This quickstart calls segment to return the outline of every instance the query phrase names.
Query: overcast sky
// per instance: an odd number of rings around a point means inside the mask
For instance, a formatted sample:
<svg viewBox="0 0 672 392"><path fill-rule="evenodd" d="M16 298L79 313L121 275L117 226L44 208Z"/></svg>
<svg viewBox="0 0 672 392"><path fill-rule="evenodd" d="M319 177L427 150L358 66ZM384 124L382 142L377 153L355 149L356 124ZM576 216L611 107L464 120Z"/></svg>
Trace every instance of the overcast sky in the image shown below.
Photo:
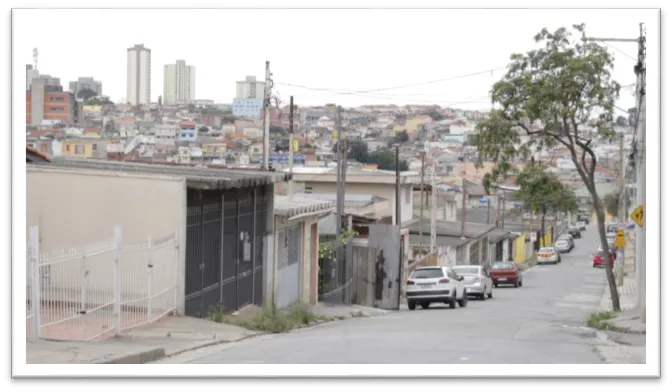
<svg viewBox="0 0 672 392"><path fill-rule="evenodd" d="M639 22L644 22L656 31L657 11L651 10L329 10L14 10L13 15L13 39L14 71L23 74L25 64L33 64L32 49L39 49L39 73L59 77L64 88L79 76L91 76L103 82L103 93L116 102L126 98L126 49L141 42L152 51L151 101L163 94L163 66L181 59L196 67L196 98L230 103L235 95L235 82L253 74L263 80L265 60L270 61L276 90L285 104L292 94L297 105L339 104L345 106L368 104L434 104L471 109L489 109L489 88L503 73L511 53L525 51L534 47L533 36L541 29L585 23L590 37L638 37ZM637 48L635 43L609 43L616 59L614 78L625 86L635 82L633 70ZM635 105L632 90L622 91L619 106L626 109ZM414 87L392 88L419 83ZM476 76L465 76L488 70Z"/></svg>

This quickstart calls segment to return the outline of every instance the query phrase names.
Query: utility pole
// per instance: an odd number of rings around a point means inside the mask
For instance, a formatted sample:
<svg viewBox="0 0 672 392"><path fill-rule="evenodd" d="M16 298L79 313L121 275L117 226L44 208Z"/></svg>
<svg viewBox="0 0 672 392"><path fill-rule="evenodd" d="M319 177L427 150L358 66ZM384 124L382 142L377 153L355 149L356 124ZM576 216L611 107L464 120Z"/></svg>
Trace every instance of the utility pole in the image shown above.
<svg viewBox="0 0 672 392"><path fill-rule="evenodd" d="M646 144L645 140L646 132L646 50L645 45L646 41L642 24L640 24L640 31L638 57L638 63L635 69L638 78L637 101L638 114L637 115L637 129L635 147L635 163L637 172L636 176L637 186L637 199L638 205L644 206L644 212L646 215L646 171L645 160ZM646 323L646 248L646 232L645 228L646 216L644 214L644 224L636 229L636 251L635 262L637 265L636 271L637 279L637 289L638 305L641 312L640 319L643 323Z"/></svg>
<svg viewBox="0 0 672 392"><path fill-rule="evenodd" d="M420 208L421 212L420 217L420 223L419 242L423 247L424 223L424 213L425 201L424 194L425 172L425 158L426 152L422 150L421 155L421 179L420 194L421 204Z"/></svg>
<svg viewBox="0 0 672 392"><path fill-rule="evenodd" d="M621 184L619 192L619 220L621 224L626 224L626 209L625 195L626 183L625 185L626 177L625 175L627 166L625 162L624 149L624 134L620 134L619 145L620 166L619 175ZM624 275L624 266L625 262L624 257L624 249L620 249L622 254L617 265L616 277L617 285L619 287L623 285Z"/></svg>
<svg viewBox="0 0 672 392"><path fill-rule="evenodd" d="M505 215L506 209L505 211L506 193L502 191L501 193L500 191L501 199L501 206L502 204L501 211L501 227L502 231L504 229Z"/></svg>
<svg viewBox="0 0 672 392"><path fill-rule="evenodd" d="M617 42L625 42L638 43L638 50L637 65L633 68L637 76L636 99L636 135L634 149L636 171L637 191L637 199L638 205L645 206L645 163L644 159L645 153L645 137L646 127L645 123L646 113L646 95L645 76L646 72L645 61L645 39L643 23L640 23L640 33L638 38L631 39L623 38L587 38L588 41ZM637 303L641 313L640 319L644 324L646 319L646 311L645 294L646 290L645 271L645 227L637 227L636 231L635 260L635 266L637 294ZM620 252L621 263L624 263L624 252Z"/></svg>
<svg viewBox="0 0 672 392"><path fill-rule="evenodd" d="M490 198L487 198L487 213L486 224L489 224L490 222L490 213L491 203Z"/></svg>
<svg viewBox="0 0 672 392"><path fill-rule="evenodd" d="M431 215L430 242L430 251L435 253L436 249L436 227L437 205L437 194L438 192L436 188L436 165L435 161L432 165L432 179L431 183L432 201Z"/></svg>
<svg viewBox="0 0 672 392"><path fill-rule="evenodd" d="M269 160L270 138L270 120L271 98L272 85L270 67L270 62L266 60L264 98L263 106L264 110L263 127L263 170L266 171L269 169Z"/></svg>
<svg viewBox="0 0 672 392"><path fill-rule="evenodd" d="M293 174L294 158L294 134L293 121L294 111L293 96L290 96L289 126L289 151L288 155L289 165L289 173L291 177ZM293 200L294 194L294 182L292 178L290 178L288 185L288 198L290 201Z"/></svg>
<svg viewBox="0 0 672 392"><path fill-rule="evenodd" d="M399 144L395 144L395 173L396 177L395 198L395 225L401 226L401 213L400 190L400 177L399 154Z"/></svg>
<svg viewBox="0 0 672 392"><path fill-rule="evenodd" d="M344 194L343 171L345 171L344 164L345 160L343 157L342 131L341 126L341 109L338 105L337 112L337 152L336 156L337 160L337 204L336 209L337 215L336 226L337 236L340 236L342 228L342 218L344 211Z"/></svg>
<svg viewBox="0 0 672 392"><path fill-rule="evenodd" d="M467 238L465 237L466 225L466 213L468 193L466 183L466 178L463 178L462 185L462 203L461 226L461 238Z"/></svg>

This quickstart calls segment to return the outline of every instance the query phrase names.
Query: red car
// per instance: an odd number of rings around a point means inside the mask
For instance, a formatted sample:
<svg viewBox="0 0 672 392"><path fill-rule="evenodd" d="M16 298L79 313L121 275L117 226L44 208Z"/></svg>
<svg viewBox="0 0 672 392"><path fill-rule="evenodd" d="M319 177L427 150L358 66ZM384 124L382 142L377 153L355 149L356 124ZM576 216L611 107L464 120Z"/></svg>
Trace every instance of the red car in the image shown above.
<svg viewBox="0 0 672 392"><path fill-rule="evenodd" d="M522 286L522 275L516 264L512 262L494 262L489 272L493 283L494 287L498 287L499 284L511 284L517 288Z"/></svg>
<svg viewBox="0 0 672 392"><path fill-rule="evenodd" d="M593 268L602 267L604 267L604 263L605 263L602 249L598 249L598 250L595 254L593 260ZM610 264L613 266L615 260L615 256L613 252L609 250L610 260Z"/></svg>

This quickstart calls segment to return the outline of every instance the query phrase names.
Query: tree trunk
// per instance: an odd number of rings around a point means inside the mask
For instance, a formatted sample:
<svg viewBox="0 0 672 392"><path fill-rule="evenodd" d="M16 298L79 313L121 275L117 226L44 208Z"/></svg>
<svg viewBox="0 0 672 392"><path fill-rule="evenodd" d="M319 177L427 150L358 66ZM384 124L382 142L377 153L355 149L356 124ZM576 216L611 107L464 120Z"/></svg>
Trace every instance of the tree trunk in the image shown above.
<svg viewBox="0 0 672 392"><path fill-rule="evenodd" d="M592 197L597 220L598 231L600 238L601 247L604 253L605 269L610 292L612 305L612 310L615 312L621 312L620 301L612 264L611 263L611 254L606 236L605 217L604 207L594 187L587 187Z"/></svg>
<svg viewBox="0 0 672 392"><path fill-rule="evenodd" d="M541 228L542 237L541 238L541 247L544 247L548 245L545 242L546 237L545 232L546 224L545 220L547 211L545 207L544 207L542 211Z"/></svg>

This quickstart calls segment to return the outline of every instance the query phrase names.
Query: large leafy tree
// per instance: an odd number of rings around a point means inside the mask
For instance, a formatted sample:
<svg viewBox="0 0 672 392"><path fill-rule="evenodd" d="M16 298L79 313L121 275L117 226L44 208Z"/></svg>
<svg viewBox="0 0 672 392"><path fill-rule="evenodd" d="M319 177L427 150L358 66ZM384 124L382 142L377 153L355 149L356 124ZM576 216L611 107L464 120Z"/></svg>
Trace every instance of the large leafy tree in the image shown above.
<svg viewBox="0 0 672 392"><path fill-rule="evenodd" d="M531 164L538 160L542 151L564 146L591 197L593 208L596 213L600 242L603 249L609 249L605 229L605 209L596 189L595 172L597 161L592 138L593 132L603 139L609 139L614 136L612 112L620 91L620 85L612 79L613 58L603 46L585 39L585 25L574 25L572 29L560 28L553 32L544 29L534 37L538 47L523 54L513 54L506 75L492 86L491 97L497 108L486 121L479 124L477 142L481 158L496 162L496 167L484 181L486 186L511 172L510 162L517 160ZM611 263L606 263L606 273L614 311L620 311L620 302Z"/></svg>
<svg viewBox="0 0 672 392"><path fill-rule="evenodd" d="M528 165L519 173L516 179L516 183L520 187L517 193L517 199L531 211L541 215L541 230L544 234L546 230L546 219L547 215L561 212L570 212L575 211L578 207L574 193L571 189L560 181L557 176L549 171L546 166L538 165Z"/></svg>
<svg viewBox="0 0 672 392"><path fill-rule="evenodd" d="M85 101L97 96L98 94L94 91L90 89L86 88L82 88L77 94L77 98L83 99Z"/></svg>

